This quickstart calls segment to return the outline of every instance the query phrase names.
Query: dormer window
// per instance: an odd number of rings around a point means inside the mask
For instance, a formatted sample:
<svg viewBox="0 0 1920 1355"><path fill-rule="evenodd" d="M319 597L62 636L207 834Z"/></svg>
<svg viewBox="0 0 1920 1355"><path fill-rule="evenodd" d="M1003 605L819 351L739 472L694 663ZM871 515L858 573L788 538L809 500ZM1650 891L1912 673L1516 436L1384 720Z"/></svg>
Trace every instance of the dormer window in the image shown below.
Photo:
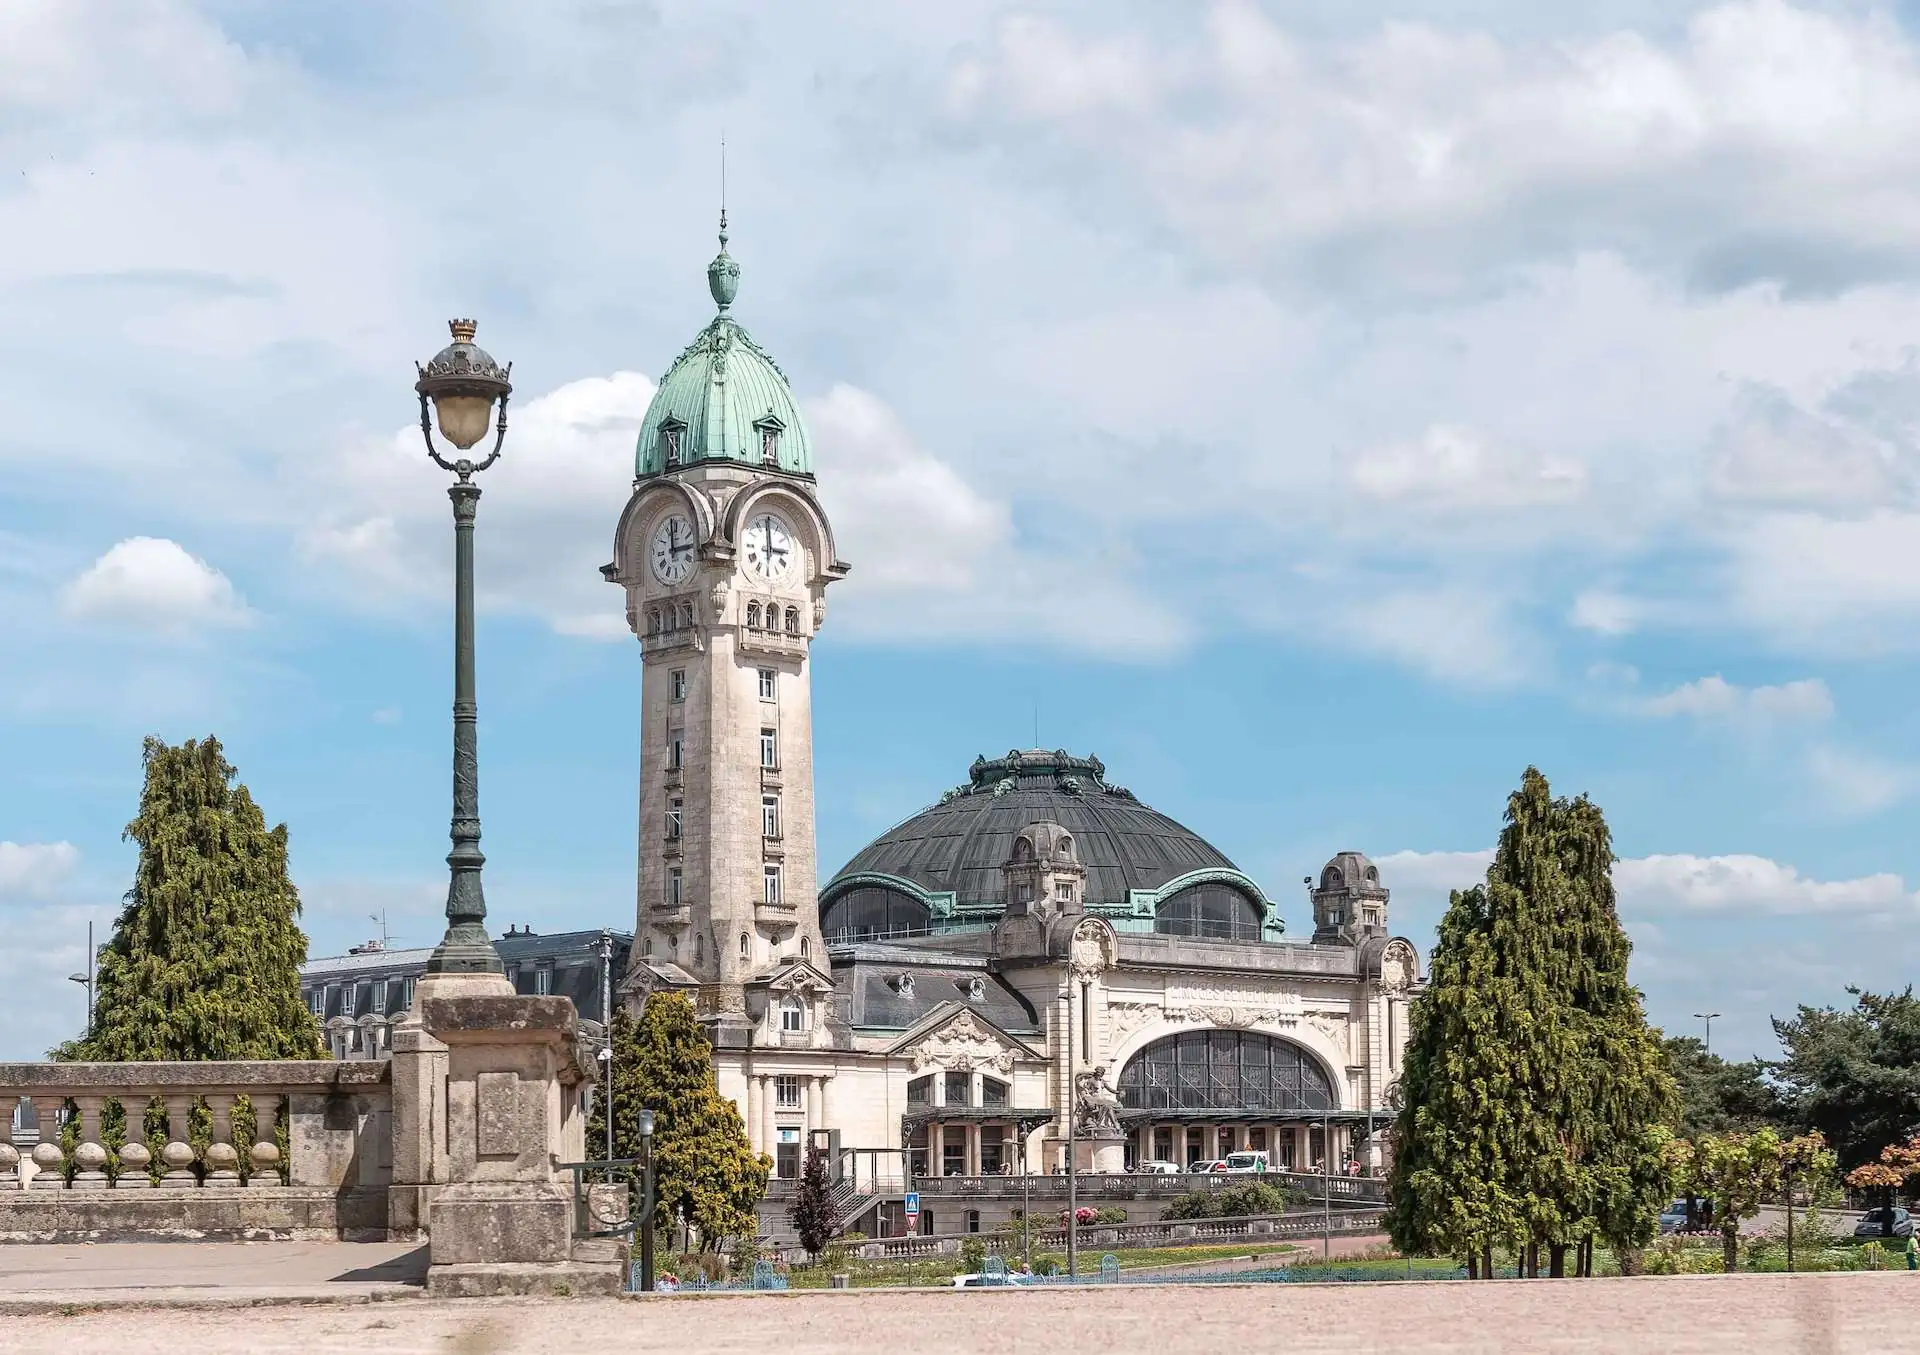
<svg viewBox="0 0 1920 1355"><path fill-rule="evenodd" d="M780 1029L782 1033L799 1033L805 1030L805 1006L801 999L795 996L788 996L780 1003Z"/></svg>
<svg viewBox="0 0 1920 1355"><path fill-rule="evenodd" d="M781 434L784 430L783 425L776 419L769 417L757 423L761 439L761 458L764 466L777 466Z"/></svg>
<svg viewBox="0 0 1920 1355"><path fill-rule="evenodd" d="M661 434L663 457L664 468L674 468L682 465L683 451L684 425L674 422L662 425Z"/></svg>

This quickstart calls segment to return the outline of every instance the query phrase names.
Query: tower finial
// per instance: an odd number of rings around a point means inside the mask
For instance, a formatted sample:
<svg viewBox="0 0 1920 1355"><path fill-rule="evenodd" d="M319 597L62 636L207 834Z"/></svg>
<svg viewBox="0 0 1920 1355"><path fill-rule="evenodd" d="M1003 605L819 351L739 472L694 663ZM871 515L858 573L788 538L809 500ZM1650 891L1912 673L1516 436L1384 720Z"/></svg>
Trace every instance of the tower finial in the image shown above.
<svg viewBox="0 0 1920 1355"><path fill-rule="evenodd" d="M725 140L723 131L721 137L721 205L718 237L721 251L710 264L707 271L710 292L721 313L725 313L737 294L740 268L726 251L729 238L725 199Z"/></svg>

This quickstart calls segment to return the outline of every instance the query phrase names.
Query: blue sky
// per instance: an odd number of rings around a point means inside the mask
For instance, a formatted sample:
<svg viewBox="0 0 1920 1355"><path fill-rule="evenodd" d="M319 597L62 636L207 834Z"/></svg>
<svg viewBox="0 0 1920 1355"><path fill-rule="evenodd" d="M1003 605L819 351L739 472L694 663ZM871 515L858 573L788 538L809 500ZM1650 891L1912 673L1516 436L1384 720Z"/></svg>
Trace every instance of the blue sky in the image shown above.
<svg viewBox="0 0 1920 1355"><path fill-rule="evenodd" d="M1907 982L1915 964L1916 622L1919 618L1920 34L1901 10L1854 3L1352 4L348 4L304 11L253 0L26 0L0 20L0 926L0 1058L35 1055L78 1024L86 921L106 927L128 882L140 736L218 733L272 819L288 821L315 954L363 940L381 911L399 941L431 942L444 893L448 672L447 500L412 433L412 370L463 313L516 378L512 433L480 507L483 806L494 918L547 928L632 924L638 653L601 579L651 384L703 321L723 128L742 319L782 363L809 413L824 496L855 574L835 589L814 672L821 856L829 867L961 778L975 753L1041 742L1105 757L1114 779L1212 839L1310 926L1297 881L1341 848L1380 860L1399 929L1426 945L1447 891L1479 876L1507 794L1528 762L1609 812L1638 978L1656 1020L1679 1031L1714 1010L1716 1049L1771 1053L1767 1015Z"/></svg>

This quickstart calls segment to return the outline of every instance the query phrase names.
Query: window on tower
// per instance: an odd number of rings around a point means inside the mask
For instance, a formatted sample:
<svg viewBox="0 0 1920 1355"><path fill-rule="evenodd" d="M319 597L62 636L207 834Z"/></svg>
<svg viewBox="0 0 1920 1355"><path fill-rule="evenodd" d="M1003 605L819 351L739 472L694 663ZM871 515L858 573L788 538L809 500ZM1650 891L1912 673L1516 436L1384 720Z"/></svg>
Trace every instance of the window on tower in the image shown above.
<svg viewBox="0 0 1920 1355"><path fill-rule="evenodd" d="M764 867L764 894L766 904L778 905L781 901L782 890L781 885L781 867L776 864L769 864Z"/></svg>
<svg viewBox="0 0 1920 1355"><path fill-rule="evenodd" d="M785 629L787 634L796 635L800 634L799 614L797 609L793 607L788 607L785 612Z"/></svg>
<svg viewBox="0 0 1920 1355"><path fill-rule="evenodd" d="M764 426L761 430L762 447L761 445L763 463L767 465L776 465L778 460L779 439L781 430L776 426Z"/></svg>
<svg viewBox="0 0 1920 1355"><path fill-rule="evenodd" d="M760 668L758 672L758 690L759 698L763 700L772 700L776 698L777 690L777 679L776 670L769 668Z"/></svg>
<svg viewBox="0 0 1920 1355"><path fill-rule="evenodd" d="M669 867L667 882L667 904L669 908L679 908L684 901L683 872L681 867Z"/></svg>
<svg viewBox="0 0 1920 1355"><path fill-rule="evenodd" d="M780 1028L783 1033L799 1033L805 1030L805 1005L798 996L788 996L780 1003Z"/></svg>
<svg viewBox="0 0 1920 1355"><path fill-rule="evenodd" d="M668 770L678 771L684 767L684 731L678 728L669 729L668 742Z"/></svg>
<svg viewBox="0 0 1920 1355"><path fill-rule="evenodd" d="M761 622L761 607L758 601L753 601L748 604L746 615L746 624L749 629L759 629Z"/></svg>
<svg viewBox="0 0 1920 1355"><path fill-rule="evenodd" d="M666 815L666 838L670 841L681 840L683 827L683 799L676 797L669 800Z"/></svg>
<svg viewBox="0 0 1920 1355"><path fill-rule="evenodd" d="M684 427L670 422L661 429L664 465L669 468L682 465Z"/></svg>
<svg viewBox="0 0 1920 1355"><path fill-rule="evenodd" d="M671 699L675 703L685 701L687 691L687 672L683 669L676 669L671 671L670 677Z"/></svg>
<svg viewBox="0 0 1920 1355"><path fill-rule="evenodd" d="M751 959L751 939L750 934L743 932L739 939L739 958L744 961Z"/></svg>
<svg viewBox="0 0 1920 1355"><path fill-rule="evenodd" d="M771 727L763 727L760 732L760 762L763 769L775 769L779 766L777 730Z"/></svg>
<svg viewBox="0 0 1920 1355"><path fill-rule="evenodd" d="M780 810L780 799L778 795L762 795L762 823L763 837L769 839L777 839L781 837Z"/></svg>

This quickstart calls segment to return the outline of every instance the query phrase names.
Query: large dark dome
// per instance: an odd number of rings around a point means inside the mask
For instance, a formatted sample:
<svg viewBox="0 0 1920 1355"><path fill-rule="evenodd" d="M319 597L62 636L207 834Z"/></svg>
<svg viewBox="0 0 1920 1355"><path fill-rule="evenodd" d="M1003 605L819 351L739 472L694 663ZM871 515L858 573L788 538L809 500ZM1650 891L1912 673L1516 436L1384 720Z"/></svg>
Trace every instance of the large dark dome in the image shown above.
<svg viewBox="0 0 1920 1355"><path fill-rule="evenodd" d="M1141 803L1127 790L1105 784L1103 764L1096 758L1075 758L1062 751L1031 750L973 763L968 784L944 795L941 801L899 824L855 855L822 892L823 902L860 876L882 875L911 882L930 894L952 893L959 907L999 904L1003 890L1002 867L1012 853L1016 833L1032 823L1049 820L1074 834L1079 862L1086 868L1085 899L1089 907L1125 905L1132 890L1155 890L1192 871L1235 868L1224 854L1177 822Z"/></svg>

